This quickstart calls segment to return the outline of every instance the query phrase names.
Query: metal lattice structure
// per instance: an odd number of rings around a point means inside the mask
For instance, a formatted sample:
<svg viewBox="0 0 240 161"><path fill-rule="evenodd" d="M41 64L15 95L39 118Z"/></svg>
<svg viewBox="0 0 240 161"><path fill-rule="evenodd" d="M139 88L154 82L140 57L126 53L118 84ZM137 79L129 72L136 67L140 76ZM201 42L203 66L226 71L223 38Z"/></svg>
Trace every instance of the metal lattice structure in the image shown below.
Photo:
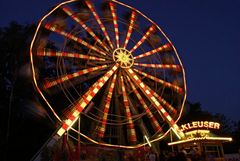
<svg viewBox="0 0 240 161"><path fill-rule="evenodd" d="M40 21L33 39L30 52L33 75L33 79L37 90L49 107L61 125L56 135L62 136L67 131L72 131L95 143L110 146L137 147L141 146L145 144L144 137L151 142L161 139L168 133L171 128L181 134L176 123L181 115L186 97L186 86L184 69L177 52L174 46L158 25L151 20L139 11L134 8L115 0L109 1L71 0L62 3L55 7L47 14ZM81 116L81 130L73 125Z"/></svg>

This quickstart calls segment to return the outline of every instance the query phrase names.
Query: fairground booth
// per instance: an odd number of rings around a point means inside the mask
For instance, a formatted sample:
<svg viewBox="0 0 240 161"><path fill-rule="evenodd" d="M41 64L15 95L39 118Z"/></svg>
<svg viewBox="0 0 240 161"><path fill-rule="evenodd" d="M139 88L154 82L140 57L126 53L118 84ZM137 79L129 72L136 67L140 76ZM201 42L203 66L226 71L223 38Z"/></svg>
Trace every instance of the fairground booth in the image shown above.
<svg viewBox="0 0 240 161"><path fill-rule="evenodd" d="M222 144L226 142L228 142L232 141L232 137L224 137L218 136L215 134L221 127L220 123L216 122L208 121L194 121L181 125L181 131L183 131L184 132L186 137L183 139L175 140L171 140L173 141L167 144L173 148L173 149L179 151L183 151L188 155L186 156L191 157L192 153L192 149L196 154L203 156L210 159L210 158L216 160L224 160L224 152Z"/></svg>

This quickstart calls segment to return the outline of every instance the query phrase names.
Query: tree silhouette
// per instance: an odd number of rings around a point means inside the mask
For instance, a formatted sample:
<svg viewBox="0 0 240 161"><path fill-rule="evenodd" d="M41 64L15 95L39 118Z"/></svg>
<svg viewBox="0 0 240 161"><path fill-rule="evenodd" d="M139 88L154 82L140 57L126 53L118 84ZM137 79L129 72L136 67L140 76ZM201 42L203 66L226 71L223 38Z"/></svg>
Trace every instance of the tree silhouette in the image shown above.
<svg viewBox="0 0 240 161"><path fill-rule="evenodd" d="M0 77L0 91L2 94L0 98L0 135L1 139L0 144L0 151L4 153L0 156L0 160L14 160L18 154L18 160L29 160L40 147L46 139L51 134L50 130L52 125L47 124L48 121L47 114L44 108L40 106L39 102L35 96L35 92L33 87L29 62L29 48L33 33L35 29L35 25L21 25L15 22L11 22L7 27L0 28Z"/></svg>
<svg viewBox="0 0 240 161"><path fill-rule="evenodd" d="M35 25L21 25L15 22L11 22L7 27L0 28L0 90L1 94L0 101L0 152L4 153L0 157L0 161L14 160L18 154L18 160L30 160L40 147L51 135L54 129L54 122L52 123L48 117L49 113L43 108L44 104L42 101L37 99L36 94L33 87L29 63L29 48L33 33L35 29ZM220 132L221 135L231 136L235 139L233 143L228 144L227 151L232 152L240 148L240 120L237 124L222 114L212 114L207 111L202 110L200 103L195 103L187 102L185 111L182 118L179 122L179 124L193 121L205 120L221 122L222 128Z"/></svg>
<svg viewBox="0 0 240 161"><path fill-rule="evenodd" d="M187 101L185 105L185 112L184 112L182 117L179 123L180 123L180 124L189 122L194 121L209 120L209 121L213 120L212 114L207 111L202 110L201 105L199 102L195 103L190 103L192 102Z"/></svg>

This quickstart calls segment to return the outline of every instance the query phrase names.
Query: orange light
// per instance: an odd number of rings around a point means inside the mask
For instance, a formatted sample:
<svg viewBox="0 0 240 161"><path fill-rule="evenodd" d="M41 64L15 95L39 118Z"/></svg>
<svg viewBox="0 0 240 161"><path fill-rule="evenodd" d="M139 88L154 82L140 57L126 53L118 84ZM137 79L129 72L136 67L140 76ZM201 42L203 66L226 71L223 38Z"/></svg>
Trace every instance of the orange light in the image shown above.
<svg viewBox="0 0 240 161"><path fill-rule="evenodd" d="M193 122L181 125L181 131L186 131L192 129L202 128L213 129L220 129L220 124L216 122L206 121L193 121Z"/></svg>
<svg viewBox="0 0 240 161"><path fill-rule="evenodd" d="M194 130L192 131L184 133L187 135L191 135L193 134L200 133L209 134L211 132L208 130Z"/></svg>
<svg viewBox="0 0 240 161"><path fill-rule="evenodd" d="M178 141L174 142L168 143L169 146L180 144L194 141L205 140L211 140L215 141L213 140L217 141L215 140L222 141L232 141L232 138L230 137L197 137L195 138L194 138L183 140Z"/></svg>

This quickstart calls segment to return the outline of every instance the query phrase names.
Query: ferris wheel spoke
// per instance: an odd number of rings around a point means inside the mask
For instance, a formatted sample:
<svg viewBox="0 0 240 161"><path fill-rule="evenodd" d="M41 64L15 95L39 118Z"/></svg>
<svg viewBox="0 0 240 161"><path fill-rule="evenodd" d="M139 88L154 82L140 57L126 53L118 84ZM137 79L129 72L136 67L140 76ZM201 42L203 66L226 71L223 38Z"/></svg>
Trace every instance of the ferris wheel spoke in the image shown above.
<svg viewBox="0 0 240 161"><path fill-rule="evenodd" d="M92 4L89 0L85 0L86 3L88 7L91 11L96 20L102 31L108 42L111 47L112 49L113 47L113 45L107 32L105 27L99 17Z"/></svg>
<svg viewBox="0 0 240 161"><path fill-rule="evenodd" d="M163 52L171 50L172 48L170 44L166 44L157 48L147 52L134 57L134 59L137 59L146 57L154 54L158 52Z"/></svg>
<svg viewBox="0 0 240 161"><path fill-rule="evenodd" d="M140 11L128 5L117 0L70 0L58 4L42 17L37 26L30 45L30 62L33 82L39 95L48 106L54 117L59 121L56 133L47 147L51 146L52 141L58 140L68 132L73 140L90 142L104 146L129 149L138 148L165 138L172 131L180 138L184 137L184 133L180 129L177 124L182 115L186 97L186 83L185 72L179 54L169 38L162 30L160 26ZM41 157L42 151L37 157Z"/></svg>
<svg viewBox="0 0 240 161"><path fill-rule="evenodd" d="M107 97L106 97L103 116L101 124L98 130L98 135L101 139L102 137L103 139L104 135L106 128L107 121L109 110L112 97L113 93L113 89L114 89L117 76L116 73L113 77L111 84L109 88Z"/></svg>
<svg viewBox="0 0 240 161"><path fill-rule="evenodd" d="M128 132L128 138L130 142L134 144L134 142L135 144L137 140L136 136L136 133L133 122L131 114L130 107L127 96L126 90L123 79L123 76L121 76L121 81L122 91L123 99L123 103L125 107L125 114L127 118L128 122L127 126L129 134Z"/></svg>
<svg viewBox="0 0 240 161"><path fill-rule="evenodd" d="M57 134L60 136L62 136L77 120L79 116L79 115L86 107L91 101L94 97L100 90L108 80L114 73L118 68L118 65L116 65L110 70L102 77L89 88L89 89L82 97L73 107L73 111L66 117L69 118L65 121L64 122L62 126L58 131Z"/></svg>
<svg viewBox="0 0 240 161"><path fill-rule="evenodd" d="M113 23L115 32L116 44L117 48L119 48L119 33L117 20L116 7L112 2L109 2L110 8L112 15L113 19Z"/></svg>
<svg viewBox="0 0 240 161"><path fill-rule="evenodd" d="M167 110L173 114L174 115L178 114L177 113L177 110L172 106L164 99L161 97L155 92L154 94L153 92L153 95L163 106L167 108ZM152 89L150 87L146 87L150 90Z"/></svg>
<svg viewBox="0 0 240 161"><path fill-rule="evenodd" d="M77 53L72 53L59 51L55 51L50 49L44 49L42 50L38 50L37 55L40 56L55 57L64 57L71 58L84 59L91 60L102 61L106 61L106 59L93 56L86 55Z"/></svg>
<svg viewBox="0 0 240 161"><path fill-rule="evenodd" d="M106 66L108 65L102 65L104 66L99 66L95 67L82 70L76 72L71 74L65 75L55 80L46 82L45 84L44 82L44 89L47 89L57 85L58 84L62 83L71 79L78 77L82 75L87 74L94 71L101 70L108 67Z"/></svg>
<svg viewBox="0 0 240 161"><path fill-rule="evenodd" d="M47 23L45 26L45 28L49 30L59 34L67 38L77 42L87 47L88 48L93 50L103 55L106 55L106 53L102 51L94 46L93 46L80 38L77 37L73 35L72 34L65 31L61 29L57 28L58 27L53 24Z"/></svg>
<svg viewBox="0 0 240 161"><path fill-rule="evenodd" d="M180 65L165 64L148 64L138 63L134 63L135 66L147 67L152 68L166 69L170 69L178 71L182 70L181 69Z"/></svg>
<svg viewBox="0 0 240 161"><path fill-rule="evenodd" d="M129 77L127 77L132 89L133 89L134 94L137 96L138 100L141 104L150 120L153 127L156 132L162 132L162 129L158 122L154 116L149 108L140 94L135 86L131 81Z"/></svg>
<svg viewBox="0 0 240 161"><path fill-rule="evenodd" d="M66 7L62 7L62 10L66 13L74 20L79 24L80 24L82 28L86 30L101 46L107 51L109 51L108 47L104 44L98 36L94 33L92 29L87 26L81 19L76 16L70 8Z"/></svg>
<svg viewBox="0 0 240 161"><path fill-rule="evenodd" d="M144 43L146 39L150 36L150 34L154 32L155 28L154 26L155 25L151 26L145 34L141 39L142 40L139 40L137 44L130 50L130 53L133 53L138 47L142 45L142 43Z"/></svg>
<svg viewBox="0 0 240 161"><path fill-rule="evenodd" d="M159 101L154 95L155 92L145 84L141 81L141 79L137 76L133 70L129 68L130 69L126 69L127 72L130 77L138 86L148 99L149 99L156 109L158 109L169 125L171 127L175 130L182 136L184 136L183 132L181 131L180 130L178 126L173 119L169 114L162 106L159 102Z"/></svg>
<svg viewBox="0 0 240 161"><path fill-rule="evenodd" d="M171 83L167 82L163 80L148 74L144 72L140 71L136 69L134 69L134 71L150 79L155 81L156 82L161 83L161 84L174 90L178 93L180 94L184 91L183 90L182 88Z"/></svg>
<svg viewBox="0 0 240 161"><path fill-rule="evenodd" d="M136 19L136 12L134 11L132 11L131 15L130 22L128 30L125 41L124 42L123 48L126 48L131 36L133 29L134 23Z"/></svg>

